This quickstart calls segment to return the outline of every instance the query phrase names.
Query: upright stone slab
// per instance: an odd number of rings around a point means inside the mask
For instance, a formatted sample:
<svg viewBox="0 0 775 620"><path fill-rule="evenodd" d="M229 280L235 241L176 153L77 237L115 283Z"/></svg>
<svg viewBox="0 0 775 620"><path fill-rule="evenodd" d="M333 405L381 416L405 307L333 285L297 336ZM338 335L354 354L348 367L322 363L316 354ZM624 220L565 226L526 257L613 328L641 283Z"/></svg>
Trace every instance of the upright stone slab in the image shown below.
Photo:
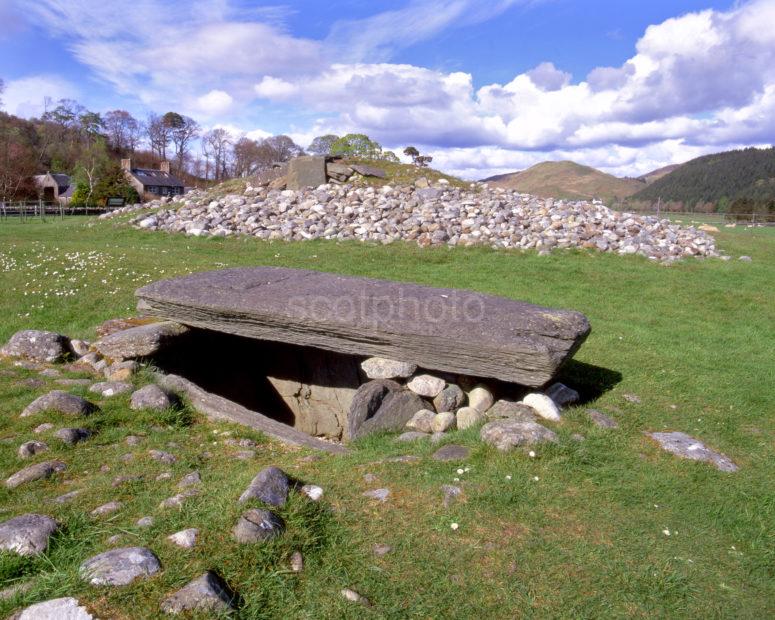
<svg viewBox="0 0 775 620"><path fill-rule="evenodd" d="M309 156L304 156L291 159L288 166L287 183L287 189L294 190L298 190L308 187L317 187L327 182L325 157Z"/></svg>
<svg viewBox="0 0 775 620"><path fill-rule="evenodd" d="M452 289L433 288L412 284L284 268L262 267L205 272L151 284L136 291L145 312L189 326L265 340L290 343L350 354L413 361L421 368L465 375L494 378L538 388L552 379L563 363L573 355L591 330L585 316L577 312L547 308L505 298Z"/></svg>

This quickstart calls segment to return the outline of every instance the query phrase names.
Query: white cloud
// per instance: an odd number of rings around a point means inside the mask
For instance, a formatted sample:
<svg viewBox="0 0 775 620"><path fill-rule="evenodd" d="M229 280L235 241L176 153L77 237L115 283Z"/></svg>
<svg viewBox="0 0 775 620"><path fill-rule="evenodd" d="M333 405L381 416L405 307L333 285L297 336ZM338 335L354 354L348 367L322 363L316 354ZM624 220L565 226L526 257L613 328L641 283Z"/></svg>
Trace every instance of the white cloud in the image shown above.
<svg viewBox="0 0 775 620"><path fill-rule="evenodd" d="M197 99L197 104L200 110L206 115L211 116L226 113L231 107L233 103L233 98L227 92L220 90L212 90Z"/></svg>
<svg viewBox="0 0 775 620"><path fill-rule="evenodd" d="M6 85L6 90L2 97L6 112L27 118L39 116L45 111L44 100L47 96L53 100L68 98L76 98L81 94L76 86L58 76L50 75L35 75L9 81Z"/></svg>
<svg viewBox="0 0 775 620"><path fill-rule="evenodd" d="M285 100L293 96L298 92L300 87L282 79L269 76L264 76L260 82L254 86L255 93L260 97L275 100Z"/></svg>

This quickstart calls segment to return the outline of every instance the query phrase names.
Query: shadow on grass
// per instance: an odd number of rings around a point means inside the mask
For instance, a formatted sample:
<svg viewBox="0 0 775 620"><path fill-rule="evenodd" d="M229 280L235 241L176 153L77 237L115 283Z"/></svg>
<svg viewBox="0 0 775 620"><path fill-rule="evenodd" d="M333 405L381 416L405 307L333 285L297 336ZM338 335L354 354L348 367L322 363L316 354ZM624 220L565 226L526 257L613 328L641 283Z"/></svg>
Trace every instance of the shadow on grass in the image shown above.
<svg viewBox="0 0 775 620"><path fill-rule="evenodd" d="M571 359L562 369L556 379L578 391L580 398L579 404L585 404L595 401L622 381L623 377L620 372Z"/></svg>

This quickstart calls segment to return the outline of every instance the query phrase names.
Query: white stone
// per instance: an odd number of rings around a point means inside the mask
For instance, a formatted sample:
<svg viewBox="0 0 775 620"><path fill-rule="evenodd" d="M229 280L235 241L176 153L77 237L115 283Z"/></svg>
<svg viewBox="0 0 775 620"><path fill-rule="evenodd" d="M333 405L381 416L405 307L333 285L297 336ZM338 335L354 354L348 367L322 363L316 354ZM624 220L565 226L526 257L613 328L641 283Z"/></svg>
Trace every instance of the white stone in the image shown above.
<svg viewBox="0 0 775 620"><path fill-rule="evenodd" d="M410 380L407 386L410 390L421 396L430 398L434 398L444 389L446 382L442 379L426 374L417 375Z"/></svg>
<svg viewBox="0 0 775 620"><path fill-rule="evenodd" d="M432 423L432 432L445 432L454 428L456 423L456 415L450 412L443 412L434 416Z"/></svg>
<svg viewBox="0 0 775 620"><path fill-rule="evenodd" d="M323 497L324 491L320 486L308 484L303 486L301 490L307 497L313 501L318 501Z"/></svg>
<svg viewBox="0 0 775 620"><path fill-rule="evenodd" d="M175 533L168 536L167 539L176 545L183 548L191 548L195 546L199 531L199 528L189 528Z"/></svg>
<svg viewBox="0 0 775 620"><path fill-rule="evenodd" d="M538 415L546 420L557 421L561 420L559 409L552 399L544 394L538 393L530 393L523 398L521 402L535 410Z"/></svg>
<svg viewBox="0 0 775 620"><path fill-rule="evenodd" d="M484 414L494 404L494 398L490 390L485 385L477 385L468 393L468 406L474 408Z"/></svg>
<svg viewBox="0 0 775 620"><path fill-rule="evenodd" d="M418 365L379 357L372 357L361 362L361 368L369 379L390 379L405 378L411 376L417 369Z"/></svg>

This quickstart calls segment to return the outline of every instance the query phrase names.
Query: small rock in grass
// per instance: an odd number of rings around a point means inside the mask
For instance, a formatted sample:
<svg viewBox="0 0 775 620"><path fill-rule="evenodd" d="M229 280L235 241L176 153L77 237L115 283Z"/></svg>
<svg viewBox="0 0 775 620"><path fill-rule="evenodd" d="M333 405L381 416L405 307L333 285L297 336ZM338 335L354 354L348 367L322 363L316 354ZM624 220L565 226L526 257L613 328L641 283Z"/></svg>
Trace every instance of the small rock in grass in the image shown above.
<svg viewBox="0 0 775 620"><path fill-rule="evenodd" d="M251 543L268 540L281 534L284 530L284 522L280 517L271 511L260 509L250 509L242 514L233 530L233 536L236 541L242 543Z"/></svg>
<svg viewBox="0 0 775 620"><path fill-rule="evenodd" d="M143 547L126 547L103 552L88 559L79 566L79 573L84 580L93 585L103 585L120 586L127 585L139 578L149 577L159 571L161 567L159 560L151 550Z"/></svg>
<svg viewBox="0 0 775 620"><path fill-rule="evenodd" d="M198 528L189 528L167 536L167 539L176 545L182 548L192 548L195 546L199 530Z"/></svg>
<svg viewBox="0 0 775 620"><path fill-rule="evenodd" d="M599 411L592 409L587 410L587 414L590 419L593 423L599 427L604 428L618 428L618 424L615 420Z"/></svg>
<svg viewBox="0 0 775 620"><path fill-rule="evenodd" d="M396 441L403 442L409 442L421 439L426 439L430 437L430 434L428 433L416 431L408 431L403 433L396 438Z"/></svg>
<svg viewBox="0 0 775 620"><path fill-rule="evenodd" d="M121 462L128 463L134 460L135 456L133 453L124 453L120 458Z"/></svg>
<svg viewBox="0 0 775 620"><path fill-rule="evenodd" d="M469 457L471 451L467 447L455 444L448 444L438 449L432 456L433 459L440 461L448 461L463 460Z"/></svg>
<svg viewBox="0 0 775 620"><path fill-rule="evenodd" d="M470 407L463 407L458 410L456 414L456 425L459 430L464 430L478 425L487 419L485 414L478 409L468 406Z"/></svg>
<svg viewBox="0 0 775 620"><path fill-rule="evenodd" d="M120 534L116 534L109 537L106 542L110 545L113 546L117 545L121 543L124 537Z"/></svg>
<svg viewBox="0 0 775 620"><path fill-rule="evenodd" d="M28 513L0 523L0 550L9 551L25 556L37 555L42 553L47 549L50 536L58 529L58 523L52 518L44 515Z"/></svg>
<svg viewBox="0 0 775 620"><path fill-rule="evenodd" d="M163 509L170 508L180 508L186 500L199 494L199 489L189 487L181 492L164 500L159 504L159 508Z"/></svg>
<svg viewBox="0 0 775 620"><path fill-rule="evenodd" d="M240 450L235 452L231 455L234 459L243 460L252 460L256 456L256 452L253 450Z"/></svg>
<svg viewBox="0 0 775 620"><path fill-rule="evenodd" d="M457 410L465 402L466 396L462 389L458 386L454 384L448 384L433 400L435 410L440 413L445 412L452 412Z"/></svg>
<svg viewBox="0 0 775 620"><path fill-rule="evenodd" d="M169 614L178 614L186 612L205 613L219 615L225 613L233 607L236 600L236 595L220 577L212 571L208 571L165 599L160 606L163 612Z"/></svg>
<svg viewBox="0 0 775 620"><path fill-rule="evenodd" d="M177 458L172 454L164 451L152 449L147 451L151 458L157 461L168 464L172 464L176 462Z"/></svg>
<svg viewBox="0 0 775 620"><path fill-rule="evenodd" d="M105 382L94 383L89 389L89 391L100 395L104 397L110 397L130 391L133 387L131 383L118 381L109 381Z"/></svg>
<svg viewBox="0 0 775 620"><path fill-rule="evenodd" d="M139 475L119 475L113 479L111 485L114 489L128 483L138 482L143 480L143 476Z"/></svg>
<svg viewBox="0 0 775 620"><path fill-rule="evenodd" d="M623 398L628 402L634 404L639 404L642 402L641 401L640 397L634 394L630 393L625 393L624 395L623 393Z"/></svg>
<svg viewBox="0 0 775 620"><path fill-rule="evenodd" d="M580 401L580 396L578 392L561 383L558 382L549 387L546 392L546 395L553 400L557 407L562 408Z"/></svg>
<svg viewBox="0 0 775 620"><path fill-rule="evenodd" d="M309 484L302 486L301 490L310 500L314 501L318 501L323 497L324 491L320 486Z"/></svg>
<svg viewBox="0 0 775 620"><path fill-rule="evenodd" d="M154 479L157 481L163 481L168 480L172 478L172 476L171 472L162 472Z"/></svg>
<svg viewBox="0 0 775 620"><path fill-rule="evenodd" d="M389 489L385 488L381 488L364 492L363 496L382 502L386 502L390 494Z"/></svg>
<svg viewBox="0 0 775 620"><path fill-rule="evenodd" d="M373 357L361 362L361 368L369 379L387 379L406 378L412 375L417 369L417 365L378 357Z"/></svg>
<svg viewBox="0 0 775 620"><path fill-rule="evenodd" d="M33 431L34 433L39 434L46 432L54 428L54 424L50 423L43 423L34 428Z"/></svg>
<svg viewBox="0 0 775 620"><path fill-rule="evenodd" d="M108 515L119 510L123 507L123 503L119 501L111 501L100 506L91 511L91 516L95 517Z"/></svg>
<svg viewBox="0 0 775 620"><path fill-rule="evenodd" d="M65 378L61 378L54 381L58 385L69 387L77 386L80 387L85 386L89 386L92 382L92 380L86 379L77 379Z"/></svg>
<svg viewBox="0 0 775 620"><path fill-rule="evenodd" d="M140 444L142 440L142 438L134 435L130 435L125 438L125 443L128 445L132 446L136 446Z"/></svg>
<svg viewBox="0 0 775 620"><path fill-rule="evenodd" d="M193 471L186 475L179 481L177 486L181 489L184 488L200 484L201 482L201 474L197 471Z"/></svg>
<svg viewBox="0 0 775 620"><path fill-rule="evenodd" d="M26 459L49 449L47 443L40 441L32 440L21 444L17 451L17 454L20 459Z"/></svg>
<svg viewBox="0 0 775 620"><path fill-rule="evenodd" d="M51 461L46 461L34 464L20 470L8 478L5 482L7 488L12 489L27 483L50 477L55 473L66 470L66 464L60 461L53 460Z"/></svg>
<svg viewBox="0 0 775 620"><path fill-rule="evenodd" d="M558 437L554 432L535 422L506 419L502 419L489 422L482 427L480 434L482 441L494 446L500 450L506 451L518 446L529 445L545 442L558 442Z"/></svg>
<svg viewBox="0 0 775 620"><path fill-rule="evenodd" d="M63 597L34 604L26 608L11 617L14 620L95 620L95 617L89 613L85 607L82 607L77 599L70 597Z"/></svg>
<svg viewBox="0 0 775 620"><path fill-rule="evenodd" d="M292 571L296 573L300 573L303 569L303 557L300 551L294 551L290 559L290 567Z"/></svg>
<svg viewBox="0 0 775 620"><path fill-rule="evenodd" d="M553 400L544 394L538 393L530 393L523 398L522 403L534 409L539 416L545 419L553 421L558 421L561 419L558 407Z"/></svg>
<svg viewBox="0 0 775 620"><path fill-rule="evenodd" d="M136 521L136 526L144 528L151 527L154 523L154 517L150 516L146 516L141 518Z"/></svg>
<svg viewBox="0 0 775 620"><path fill-rule="evenodd" d="M410 420L405 424L406 428L419 432L426 433L432 432L433 421L436 415L433 411L426 409L422 409L414 414Z"/></svg>
<svg viewBox="0 0 775 620"><path fill-rule="evenodd" d="M36 399L25 408L21 413L21 417L27 417L43 411L50 411L73 416L90 414L98 409L95 405L78 396L59 390L54 390Z"/></svg>
<svg viewBox="0 0 775 620"><path fill-rule="evenodd" d="M156 411L162 411L173 407L176 403L176 399L155 384L149 384L132 393L130 400L130 408L134 410L139 410L146 409Z"/></svg>
<svg viewBox="0 0 775 620"><path fill-rule="evenodd" d="M39 373L40 375L49 378L57 378L61 376L61 371L57 369L52 368L48 368L43 370Z"/></svg>
<svg viewBox="0 0 775 620"><path fill-rule="evenodd" d="M126 361L122 362L117 362L103 369L103 372L108 381L117 382L129 382L134 374L136 374L140 367L138 363L133 361Z"/></svg>
<svg viewBox="0 0 775 620"><path fill-rule="evenodd" d="M347 600L351 602L363 605L367 607L372 606L369 600L354 590L349 588L345 588L340 591L341 595Z"/></svg>
<svg viewBox="0 0 775 620"><path fill-rule="evenodd" d="M707 447L704 443L682 432L647 432L646 435L657 441L664 450L682 458L706 462L711 464L721 471L728 472L734 472L738 470L738 466L728 457Z"/></svg>
<svg viewBox="0 0 775 620"><path fill-rule="evenodd" d="M430 442L433 444L437 444L441 442L446 436L445 433L441 432L435 432L430 435Z"/></svg>
<svg viewBox="0 0 775 620"><path fill-rule="evenodd" d="M392 551L392 547L386 544L380 543L376 543L373 547L373 552L377 557L381 557L391 552Z"/></svg>
<svg viewBox="0 0 775 620"><path fill-rule="evenodd" d="M268 467L258 473L253 479L247 488L239 498L239 502L244 502L253 499L257 499L269 505L280 507L286 504L289 488L289 480L286 474L280 469L276 467Z"/></svg>
<svg viewBox="0 0 775 620"><path fill-rule="evenodd" d="M446 383L443 379L427 374L415 375L407 384L407 387L413 392L421 396L430 398L434 398L439 395L444 388Z"/></svg>
<svg viewBox="0 0 775 620"><path fill-rule="evenodd" d="M441 488L443 496L443 506L446 508L456 501L462 494L462 490L459 486L444 484Z"/></svg>
<svg viewBox="0 0 775 620"><path fill-rule="evenodd" d="M83 428L68 428L70 427L60 429L54 433L54 436L66 444L72 446L90 437L92 434L90 430Z"/></svg>
<svg viewBox="0 0 775 620"><path fill-rule="evenodd" d="M81 494L82 490L75 490L58 496L51 501L54 503L59 504L63 504L67 503L71 501Z"/></svg>
<svg viewBox="0 0 775 620"><path fill-rule="evenodd" d="M477 385L468 393L468 406L473 408L483 413L492 407L494 400L492 393L485 385Z"/></svg>
<svg viewBox="0 0 775 620"><path fill-rule="evenodd" d="M741 255L738 260L745 262L752 262L752 258L751 257L746 255Z"/></svg>

